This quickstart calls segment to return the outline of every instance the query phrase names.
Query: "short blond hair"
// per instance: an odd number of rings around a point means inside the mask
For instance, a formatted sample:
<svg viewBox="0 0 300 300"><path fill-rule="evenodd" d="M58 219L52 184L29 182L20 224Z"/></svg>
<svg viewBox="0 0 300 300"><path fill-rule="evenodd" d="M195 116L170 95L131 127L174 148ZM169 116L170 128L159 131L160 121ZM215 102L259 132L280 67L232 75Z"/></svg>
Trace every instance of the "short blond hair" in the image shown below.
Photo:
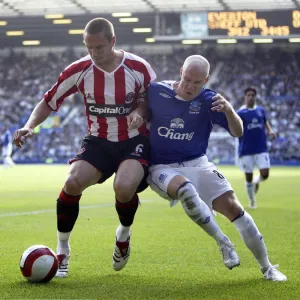
<svg viewBox="0 0 300 300"><path fill-rule="evenodd" d="M108 20L104 18L95 18L88 22L86 26L85 27L85 34L94 35L92 34L97 34L103 32L104 32L105 38L110 42L115 35L114 30L113 24Z"/></svg>
<svg viewBox="0 0 300 300"><path fill-rule="evenodd" d="M207 76L209 76L210 68L210 64L206 58L200 55L192 55L186 58L182 67L182 70L185 71L188 66L192 63L196 62L200 64L201 64L202 67L204 72L205 72Z"/></svg>

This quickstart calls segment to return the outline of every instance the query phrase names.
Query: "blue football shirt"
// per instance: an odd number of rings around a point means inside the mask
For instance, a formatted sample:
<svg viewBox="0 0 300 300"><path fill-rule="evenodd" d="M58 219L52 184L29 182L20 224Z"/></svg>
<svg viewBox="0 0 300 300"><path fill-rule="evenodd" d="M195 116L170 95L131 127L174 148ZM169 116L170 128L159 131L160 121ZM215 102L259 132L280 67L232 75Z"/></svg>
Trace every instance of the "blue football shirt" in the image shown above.
<svg viewBox="0 0 300 300"><path fill-rule="evenodd" d="M245 107L243 107L237 111L238 115L242 118L244 128L244 132L243 136L239 138L239 156L252 155L267 152L267 141L265 129L265 124L267 120L265 110L260 106L255 106L252 110Z"/></svg>
<svg viewBox="0 0 300 300"><path fill-rule="evenodd" d="M212 97L216 95L215 91L205 88L191 101L185 101L178 96L173 88L174 81L152 82L148 89L149 113L151 122L150 133L150 164L167 164L186 161L205 155L207 149L209 137L214 124L217 124L229 131L227 119L224 113L211 111L212 103Z"/></svg>
<svg viewBox="0 0 300 300"><path fill-rule="evenodd" d="M6 146L12 143L12 135L9 130L6 130L2 136L2 140L3 146Z"/></svg>

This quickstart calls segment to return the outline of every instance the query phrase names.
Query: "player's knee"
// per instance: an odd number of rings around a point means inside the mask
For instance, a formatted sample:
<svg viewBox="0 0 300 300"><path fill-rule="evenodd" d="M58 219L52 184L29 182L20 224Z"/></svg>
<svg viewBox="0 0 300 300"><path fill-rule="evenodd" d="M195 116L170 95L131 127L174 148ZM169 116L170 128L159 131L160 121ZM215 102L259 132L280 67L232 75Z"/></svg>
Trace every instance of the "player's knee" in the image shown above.
<svg viewBox="0 0 300 300"><path fill-rule="evenodd" d="M233 191L228 191L213 201L213 209L225 216L231 221L236 218L242 213L243 213L244 209L237 198L236 197Z"/></svg>
<svg viewBox="0 0 300 300"><path fill-rule="evenodd" d="M116 180L114 183L114 189L116 197L120 202L126 202L130 201L136 191L136 187L137 185L127 181Z"/></svg>
<svg viewBox="0 0 300 300"><path fill-rule="evenodd" d="M73 175L69 175L65 183L65 189L66 193L72 195L76 195L81 194L85 187L82 181L81 181L79 176Z"/></svg>
<svg viewBox="0 0 300 300"><path fill-rule="evenodd" d="M261 174L261 176L264 180L268 179L269 175L268 171L267 173Z"/></svg>
<svg viewBox="0 0 300 300"><path fill-rule="evenodd" d="M235 202L231 202L225 210L226 212L225 216L231 221L239 216L243 213L244 209L238 201L233 201Z"/></svg>
<svg viewBox="0 0 300 300"><path fill-rule="evenodd" d="M177 192L177 197L182 201L188 200L188 199L193 197L197 192L194 186L191 182L187 181L186 181L178 188L176 194Z"/></svg>

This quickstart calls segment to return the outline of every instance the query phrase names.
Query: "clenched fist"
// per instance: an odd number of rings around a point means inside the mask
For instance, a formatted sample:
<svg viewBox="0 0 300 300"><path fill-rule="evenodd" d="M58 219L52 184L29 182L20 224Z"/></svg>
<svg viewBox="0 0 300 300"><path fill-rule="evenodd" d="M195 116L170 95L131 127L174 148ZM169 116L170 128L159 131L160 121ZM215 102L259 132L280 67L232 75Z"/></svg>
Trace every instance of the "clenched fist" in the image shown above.
<svg viewBox="0 0 300 300"><path fill-rule="evenodd" d="M19 148L21 148L25 142L27 138L31 137L34 131L28 128L22 128L15 131L17 132L14 133L13 140L14 144Z"/></svg>
<svg viewBox="0 0 300 300"><path fill-rule="evenodd" d="M127 116L126 115L128 127L129 130L139 128L144 122L144 120L138 112L134 110Z"/></svg>
<svg viewBox="0 0 300 300"><path fill-rule="evenodd" d="M212 111L223 112L225 113L231 111L233 109L231 105L222 95L218 94L217 94L213 97L212 98L213 102L212 103Z"/></svg>

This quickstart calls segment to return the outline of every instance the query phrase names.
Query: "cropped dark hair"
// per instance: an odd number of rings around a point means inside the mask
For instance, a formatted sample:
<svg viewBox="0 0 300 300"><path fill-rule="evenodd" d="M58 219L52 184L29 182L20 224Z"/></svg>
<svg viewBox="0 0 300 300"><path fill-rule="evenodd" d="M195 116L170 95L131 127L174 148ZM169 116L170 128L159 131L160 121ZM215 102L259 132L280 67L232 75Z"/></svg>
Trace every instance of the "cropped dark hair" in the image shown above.
<svg viewBox="0 0 300 300"><path fill-rule="evenodd" d="M247 93L248 92L252 92L250 91L254 92L254 93L256 97L257 93L256 89L252 87L249 87L245 89L244 94L245 96Z"/></svg>

